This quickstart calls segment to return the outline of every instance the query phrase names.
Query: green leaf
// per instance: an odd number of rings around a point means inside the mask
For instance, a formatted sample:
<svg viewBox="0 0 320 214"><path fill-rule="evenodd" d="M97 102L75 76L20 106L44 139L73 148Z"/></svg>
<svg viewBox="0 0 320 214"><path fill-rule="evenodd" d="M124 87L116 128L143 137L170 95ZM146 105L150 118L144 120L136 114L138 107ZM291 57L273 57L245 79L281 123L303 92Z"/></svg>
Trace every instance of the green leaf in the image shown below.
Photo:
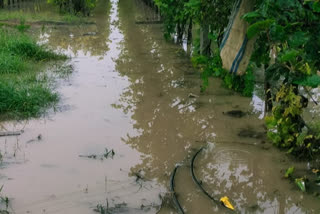
<svg viewBox="0 0 320 214"><path fill-rule="evenodd" d="M291 167L290 167L286 170L285 177L286 178L287 178L291 177L293 173L295 168L293 166Z"/></svg>
<svg viewBox="0 0 320 214"><path fill-rule="evenodd" d="M293 60L299 55L299 51L295 50L288 50L286 51L282 54L280 58L280 62L288 62Z"/></svg>
<svg viewBox="0 0 320 214"><path fill-rule="evenodd" d="M303 86L309 86L307 87L317 88L320 84L320 76L316 75L311 75L313 76L308 76L303 78L294 80L293 83Z"/></svg>
<svg viewBox="0 0 320 214"><path fill-rule="evenodd" d="M306 188L304 179L302 178L298 178L300 179L295 179L295 182L296 184L302 192L306 192Z"/></svg>
<svg viewBox="0 0 320 214"><path fill-rule="evenodd" d="M319 2L314 2L312 7L314 12L320 13L320 2L318 1Z"/></svg>
<svg viewBox="0 0 320 214"><path fill-rule="evenodd" d="M288 42L290 46L291 47L295 48L303 45L307 43L309 39L308 34L306 32L298 31L299 32L295 32L292 36L288 37L290 38L288 41Z"/></svg>
<svg viewBox="0 0 320 214"><path fill-rule="evenodd" d="M274 23L274 20L268 19L267 20L261 21L255 23L250 26L249 27L247 31L247 35L248 39L251 39L260 33L264 31L265 31L270 28L271 24Z"/></svg>
<svg viewBox="0 0 320 214"><path fill-rule="evenodd" d="M286 38L284 27L283 27L280 25L278 25L274 23L274 24L271 25L270 30L270 35L272 40L275 41L284 41Z"/></svg>
<svg viewBox="0 0 320 214"><path fill-rule="evenodd" d="M242 20L243 19L249 23L251 23L255 21L260 18L262 18L262 15L259 13L255 11L247 13L246 14L242 16Z"/></svg>

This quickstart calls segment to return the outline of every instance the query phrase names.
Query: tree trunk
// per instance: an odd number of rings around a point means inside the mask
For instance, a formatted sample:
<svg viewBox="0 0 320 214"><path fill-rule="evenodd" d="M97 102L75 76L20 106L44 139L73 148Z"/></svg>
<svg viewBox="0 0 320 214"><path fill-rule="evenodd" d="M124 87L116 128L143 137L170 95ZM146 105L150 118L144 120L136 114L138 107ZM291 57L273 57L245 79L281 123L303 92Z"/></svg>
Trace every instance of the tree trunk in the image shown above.
<svg viewBox="0 0 320 214"><path fill-rule="evenodd" d="M187 39L187 43L190 44L192 43L192 17L189 22L188 31Z"/></svg>
<svg viewBox="0 0 320 214"><path fill-rule="evenodd" d="M207 25L203 25L205 26L201 26L200 31L200 54L202 55L209 56L210 54L210 41L208 36L209 32L209 26Z"/></svg>

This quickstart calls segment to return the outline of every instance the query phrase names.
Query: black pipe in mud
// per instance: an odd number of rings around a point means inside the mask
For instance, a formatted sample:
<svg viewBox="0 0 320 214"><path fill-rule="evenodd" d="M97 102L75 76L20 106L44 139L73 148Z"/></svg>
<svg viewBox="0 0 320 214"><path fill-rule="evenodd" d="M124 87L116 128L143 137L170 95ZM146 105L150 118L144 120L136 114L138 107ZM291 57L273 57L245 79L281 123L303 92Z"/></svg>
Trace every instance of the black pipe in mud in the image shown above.
<svg viewBox="0 0 320 214"><path fill-rule="evenodd" d="M185 213L178 199L177 200L177 195L175 191L174 185L174 181L177 170L180 166L181 165L176 165L176 167L175 167L173 172L171 176L170 183L170 190L173 196L173 200L178 210L181 214L185 214Z"/></svg>
<svg viewBox="0 0 320 214"><path fill-rule="evenodd" d="M194 164L195 160L198 155L203 149L203 147L199 149L192 158L191 161L191 172L192 178L193 180L196 184L207 197L208 197L213 201L219 205L220 205L219 200L216 199L207 192L203 187L200 182L195 175L194 170Z"/></svg>
<svg viewBox="0 0 320 214"><path fill-rule="evenodd" d="M223 198L226 198L228 201L228 198L226 197L224 197L219 200L213 196L208 193L203 187L201 183L196 176L194 172L194 163L197 157L201 152L204 148L205 147L202 147L195 153L191 160L191 169L190 167L192 178L193 180L196 184L207 197L213 201L220 207L226 208L226 209L234 211L234 209L232 205L230 204L226 205L224 200L223 202ZM229 203L229 202L230 201L226 202ZM231 206L228 206L229 205Z"/></svg>

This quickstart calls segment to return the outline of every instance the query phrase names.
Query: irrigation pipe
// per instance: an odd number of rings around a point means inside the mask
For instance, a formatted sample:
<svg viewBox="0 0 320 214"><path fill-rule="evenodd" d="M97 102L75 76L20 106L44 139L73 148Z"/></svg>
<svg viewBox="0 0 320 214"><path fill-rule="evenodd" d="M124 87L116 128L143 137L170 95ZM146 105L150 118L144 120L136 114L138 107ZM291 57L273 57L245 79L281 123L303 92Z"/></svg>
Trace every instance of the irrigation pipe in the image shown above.
<svg viewBox="0 0 320 214"><path fill-rule="evenodd" d="M219 206L221 206L225 208L230 210L231 209L225 206L222 206L222 205L219 200L215 198L206 191L203 187L201 183L197 178L195 175L194 170L194 163L197 157L204 148L205 147L203 147L199 149L194 155L191 160L191 170L192 178L193 180L196 184L206 196L216 203Z"/></svg>
<svg viewBox="0 0 320 214"><path fill-rule="evenodd" d="M177 170L179 167L179 165L175 165L177 166L175 167L173 172L171 176L170 183L170 191L172 192L173 196L173 200L177 208L181 214L185 214L185 213L178 199L177 200L177 195L175 191L175 188L174 181Z"/></svg>
<svg viewBox="0 0 320 214"><path fill-rule="evenodd" d="M195 160L198 155L203 149L203 146L202 148L198 150L192 158L191 163L191 170L192 178L193 180L196 184L207 197L208 197L213 201L219 205L220 205L220 204L219 200L216 199L207 192L203 187L200 182L195 175L194 170L194 164Z"/></svg>

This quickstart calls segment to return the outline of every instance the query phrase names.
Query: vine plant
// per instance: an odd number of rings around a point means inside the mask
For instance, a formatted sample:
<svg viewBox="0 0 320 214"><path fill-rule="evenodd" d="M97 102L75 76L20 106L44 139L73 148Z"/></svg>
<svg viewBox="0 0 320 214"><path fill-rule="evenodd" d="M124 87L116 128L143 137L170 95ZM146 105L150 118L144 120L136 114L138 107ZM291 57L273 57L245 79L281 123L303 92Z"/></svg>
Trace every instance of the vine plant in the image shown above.
<svg viewBox="0 0 320 214"><path fill-rule="evenodd" d="M177 34L178 38L181 37L181 30L186 29L186 25L193 26L200 26L200 28L208 28L209 32L207 36L211 44L208 51L204 51L208 54L202 55L200 53L200 40L193 38L193 54L192 61L194 66L198 67L201 72L201 76L203 83L201 87L201 91L205 91L208 86L210 76L220 77L226 87L241 93L246 96L251 96L253 91L254 81L253 70L251 66L244 76L236 76L231 74L222 68L222 63L220 57L219 48L222 38L224 30L228 23L232 7L235 0L155 0L155 2L162 12L162 14L164 21L164 30L165 38L170 39L173 34Z"/></svg>
<svg viewBox="0 0 320 214"><path fill-rule="evenodd" d="M180 29L185 29L187 23L192 22L201 26L206 26L210 25L211 32L216 32L220 35L222 35L224 27L228 24L228 17L234 0L155 0L156 5L159 7L163 17L165 26L165 38L170 39L172 34L176 33Z"/></svg>
<svg viewBox="0 0 320 214"><path fill-rule="evenodd" d="M249 39L258 37L256 44L255 52L252 57L252 61L259 66L264 64L266 69L265 73L267 81L273 86L274 90L269 89L273 95L274 106L272 110L272 114L266 118L268 130L268 137L278 146L299 157L312 157L315 153L319 152L320 140L320 134L308 126L302 118L303 109L308 105L308 96L311 96L309 92L311 88L317 88L320 84L320 78L318 72L320 64L320 4L319 0L259 0L254 11L246 14L243 18L251 24L248 30L247 35Z"/></svg>

